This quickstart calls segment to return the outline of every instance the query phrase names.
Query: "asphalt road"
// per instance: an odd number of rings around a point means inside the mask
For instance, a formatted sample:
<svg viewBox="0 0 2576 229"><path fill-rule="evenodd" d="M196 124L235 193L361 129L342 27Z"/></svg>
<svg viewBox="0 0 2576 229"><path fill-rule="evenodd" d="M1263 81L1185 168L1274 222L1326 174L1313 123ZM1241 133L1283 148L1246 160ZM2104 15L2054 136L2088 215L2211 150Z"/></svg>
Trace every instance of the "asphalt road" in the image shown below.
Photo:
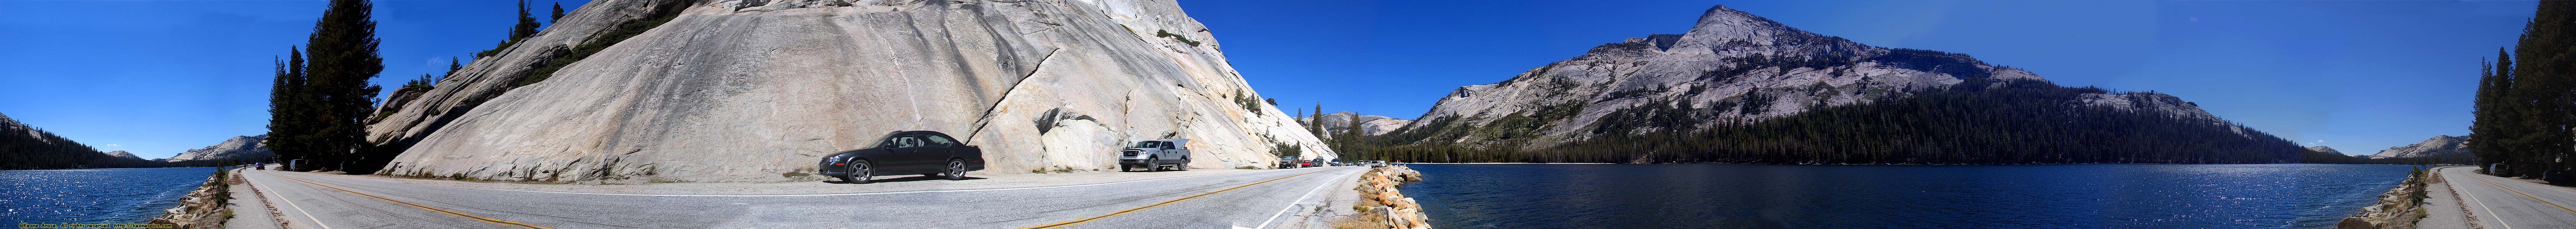
<svg viewBox="0 0 2576 229"><path fill-rule="evenodd" d="M380 228L1025 228L1051 226L1055 228L1287 228L1318 206L1327 193L1326 186L1349 182L1366 167L1344 166L1260 171L1119 183L990 189L799 195L662 195L550 193L475 189L361 179L338 175L252 170L244 176L267 193L293 227L331 229ZM948 182L940 179L903 182Z"/></svg>
<svg viewBox="0 0 2576 229"><path fill-rule="evenodd" d="M2487 228L2504 229L2576 228L2576 189L2546 185L2515 179L2498 177L2474 173L2475 167L2443 167L2438 170L2450 184L2457 189L2466 207L2479 222Z"/></svg>

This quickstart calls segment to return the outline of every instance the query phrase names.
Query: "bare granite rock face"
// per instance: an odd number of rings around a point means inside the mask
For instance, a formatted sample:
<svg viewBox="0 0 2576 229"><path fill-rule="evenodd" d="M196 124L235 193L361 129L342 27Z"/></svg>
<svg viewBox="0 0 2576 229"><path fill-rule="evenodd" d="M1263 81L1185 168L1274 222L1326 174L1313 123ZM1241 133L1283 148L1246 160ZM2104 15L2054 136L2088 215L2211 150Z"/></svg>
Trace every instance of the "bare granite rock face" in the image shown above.
<svg viewBox="0 0 2576 229"><path fill-rule="evenodd" d="M1322 128L1330 132L1343 131L1350 128L1351 123L1355 121L1360 122L1362 134L1367 135L1381 135L1395 130L1411 123L1414 120L1397 119L1385 116L1369 115L1362 115L1347 111L1337 112L1320 115ZM1317 117L1299 118L1299 123L1314 123ZM1323 136L1329 138L1331 136Z"/></svg>
<svg viewBox="0 0 2576 229"><path fill-rule="evenodd" d="M2343 153L2339 151L2329 147L2325 146L2317 146L2313 147L2309 147L2306 149L2313 151L2338 155L2343 155Z"/></svg>
<svg viewBox="0 0 2576 229"><path fill-rule="evenodd" d="M106 152L107 155L117 157L131 159L143 159L138 156L130 153L126 151L113 151L111 152Z"/></svg>
<svg viewBox="0 0 2576 229"><path fill-rule="evenodd" d="M2019 69L1988 64L1963 54L1862 45L1842 38L1811 33L1719 5L1707 10L1692 29L1682 34L1656 34L1598 46L1581 56L1532 69L1499 83L1461 87L1439 101L1429 112L1407 125L1413 130L1459 130L1467 136L1453 139L1431 139L1470 146L1533 149L1588 138L1595 134L1586 130L1617 110L1655 103L1692 105L1717 110L1716 119L1754 121L1798 114L1813 108L1864 103L1883 98L1948 87L1976 77L1996 81L2046 81L2037 75ZM2154 93L2090 94L2084 105L2150 109L2180 114L2177 118L2201 118L2226 123L2191 104L2169 95ZM1708 122L1692 127L1644 127L1633 131L1642 132L1669 128L1706 129L1721 122ZM1504 121L1514 121L1513 126L1527 129L1491 128ZM1529 135L1536 138L1502 139Z"/></svg>
<svg viewBox="0 0 2576 229"><path fill-rule="evenodd" d="M2464 144L2470 139L2466 136L2456 136L2440 135L2421 142L2404 146L2393 147L2379 152L2368 157L2373 159L2390 158L2420 158L2443 157L2476 157L2473 153L2464 148Z"/></svg>
<svg viewBox="0 0 2576 229"><path fill-rule="evenodd" d="M217 144L198 149L192 149L167 159L161 159L166 162L173 162L195 160L207 160L231 158L265 157L275 155L275 152L265 148L264 140L268 137L265 135L257 136L238 136Z"/></svg>
<svg viewBox="0 0 2576 229"><path fill-rule="evenodd" d="M384 173L411 176L461 176L475 179L561 181L771 181L805 179L821 156L870 144L882 134L908 129L946 132L985 150L990 173L1115 169L1114 150L1123 143L1143 139L1192 138L1195 168L1231 168L1275 163L1269 152L1275 144L1299 145L1311 152L1326 148L1287 115L1261 101L1226 60L1209 31L1168 1L1092 0L1034 1L846 1L701 1L684 3L672 20L562 68L544 81L509 90L505 76L523 70L525 55L546 55L522 44L497 57L485 57L444 82L373 128L378 144L405 149ZM610 0L575 11L561 24L531 39L540 45L572 43L567 36L656 10L662 1Z"/></svg>

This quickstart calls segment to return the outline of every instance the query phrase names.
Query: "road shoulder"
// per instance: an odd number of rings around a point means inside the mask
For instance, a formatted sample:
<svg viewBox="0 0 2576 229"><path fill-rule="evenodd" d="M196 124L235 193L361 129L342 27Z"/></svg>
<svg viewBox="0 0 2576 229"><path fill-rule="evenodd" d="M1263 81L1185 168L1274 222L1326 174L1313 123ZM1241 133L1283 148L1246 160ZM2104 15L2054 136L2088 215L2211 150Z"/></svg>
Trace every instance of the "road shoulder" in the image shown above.
<svg viewBox="0 0 2576 229"><path fill-rule="evenodd" d="M229 179L233 180L229 199L233 199L227 207L235 216L224 223L223 228L236 229L272 229L283 228L283 222L279 219L280 213L267 202L271 201L266 198L258 188L248 182L242 173L257 171L250 169L236 169Z"/></svg>
<svg viewBox="0 0 2576 229"><path fill-rule="evenodd" d="M2477 221L2472 218L2466 205L2463 204L2463 198L2458 195L2447 173L2442 171L2461 167L2443 167L2435 169L2435 179L2428 183L2429 193L2426 198L2424 206L2428 214L2414 225L2418 229L2472 229L2483 228L2473 223Z"/></svg>

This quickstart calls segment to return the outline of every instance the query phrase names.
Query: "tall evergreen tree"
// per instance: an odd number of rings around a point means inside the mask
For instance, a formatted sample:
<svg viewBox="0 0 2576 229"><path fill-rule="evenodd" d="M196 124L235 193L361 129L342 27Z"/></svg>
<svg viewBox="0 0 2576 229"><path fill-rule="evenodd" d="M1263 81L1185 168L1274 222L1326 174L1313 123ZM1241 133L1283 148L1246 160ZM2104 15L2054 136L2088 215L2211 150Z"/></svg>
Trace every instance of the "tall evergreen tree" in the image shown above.
<svg viewBox="0 0 2576 229"><path fill-rule="evenodd" d="M520 0L518 4L518 20L512 29L510 35L510 40L517 40L532 36L537 33L540 24L530 15L526 0Z"/></svg>
<svg viewBox="0 0 2576 229"><path fill-rule="evenodd" d="M2472 128L2475 132L2469 146L2486 163L2507 165L2504 176L2556 178L2563 182L2570 178L2562 173L2572 169L2568 160L2576 144L2576 117L2576 83L2576 55L2576 30L2576 1L2543 1L2539 6L2508 56L2500 50L2499 57L2480 82L2479 99Z"/></svg>
<svg viewBox="0 0 2576 229"><path fill-rule="evenodd" d="M549 19L549 23L553 23L555 21L560 19L565 15L565 11L562 7L558 1L557 3L553 3L553 7L552 12Z"/></svg>
<svg viewBox="0 0 2576 229"><path fill-rule="evenodd" d="M2572 60L2567 56L2576 53L2570 46L2576 39L2570 32L2576 32L2576 11L2576 2L2548 1L2540 4L2533 18L2527 22L2525 30L2515 48L2514 57L2516 64L2510 71L2515 79L2513 87L2517 102L2530 102L2526 109L2519 109L2519 127L2530 132L2514 140L2517 149L2510 149L2514 173L2525 176L2537 176L2548 170L2564 170L2566 166L2559 162L2570 152L2570 137L2571 111L2576 105L2570 103L2570 93L2576 91L2576 79L2570 79Z"/></svg>
<svg viewBox="0 0 2576 229"><path fill-rule="evenodd" d="M1320 103L1319 101L1315 106L1313 113L1309 116L1312 121L1306 126L1311 133L1315 136L1324 137L1325 133L1323 132L1321 123L1323 122Z"/></svg>
<svg viewBox="0 0 2576 229"><path fill-rule="evenodd" d="M313 168L365 173L373 169L355 170L351 168L367 167L364 162L384 157L372 157L362 151L364 131L363 121L371 115L376 95L382 88L368 81L381 73L384 67L378 49L380 40L374 36L375 23L371 19L372 2L356 0L336 0L331 2L309 37L304 53L310 54L309 63L291 63L286 68L302 67L301 73L289 69L280 87L294 87L288 93L272 99L273 115L288 115L284 117L272 117L270 141L280 147L271 148L285 159L305 159Z"/></svg>
<svg viewBox="0 0 2576 229"><path fill-rule="evenodd" d="M453 75L454 73L462 68L461 65L456 57L451 57L451 62L446 73L441 75Z"/></svg>
<svg viewBox="0 0 2576 229"><path fill-rule="evenodd" d="M2511 83L2509 70L2499 75L2498 67L2510 68L2510 57L2505 50L2499 49L2497 62L2481 61L2481 71L2480 86L2474 97L2473 107L2472 139L2464 145L2481 160L2480 164L2501 163L2502 153L2507 151L2506 139L2516 138L2518 134L2507 130L2502 124L2511 117L2509 110L2517 107L2509 105L2510 99L2505 97L2505 92L2510 91Z"/></svg>
<svg viewBox="0 0 2576 229"><path fill-rule="evenodd" d="M289 59L277 63L272 89L271 103L269 111L271 115L270 122L267 126L270 131L265 147L277 152L289 159L302 159L309 150L305 145L306 130L310 123L307 119L311 104L308 100L309 95L304 93L306 81L304 74L305 68L305 61L300 50L295 47L290 47Z"/></svg>

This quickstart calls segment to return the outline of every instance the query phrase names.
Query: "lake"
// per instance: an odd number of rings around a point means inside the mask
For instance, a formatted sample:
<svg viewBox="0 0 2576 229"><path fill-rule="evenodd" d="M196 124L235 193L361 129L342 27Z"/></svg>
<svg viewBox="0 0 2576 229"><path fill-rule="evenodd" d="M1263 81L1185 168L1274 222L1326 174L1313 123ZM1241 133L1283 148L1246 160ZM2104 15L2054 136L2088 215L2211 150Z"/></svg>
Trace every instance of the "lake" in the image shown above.
<svg viewBox="0 0 2576 229"><path fill-rule="evenodd" d="M1425 175L1426 181L1402 186L1401 192L1423 204L1435 227L1452 228L2329 228L2342 217L2355 213L2405 178L2412 165L2335 165L2313 164L2215 165L2121 164L1964 166L1956 165L1543 164L1410 165Z"/></svg>
<svg viewBox="0 0 2576 229"><path fill-rule="evenodd" d="M111 169L35 170L0 170L0 222L19 223L141 223L162 215L161 211L178 205L179 199L199 186L216 169L209 167L189 168L133 168Z"/></svg>

